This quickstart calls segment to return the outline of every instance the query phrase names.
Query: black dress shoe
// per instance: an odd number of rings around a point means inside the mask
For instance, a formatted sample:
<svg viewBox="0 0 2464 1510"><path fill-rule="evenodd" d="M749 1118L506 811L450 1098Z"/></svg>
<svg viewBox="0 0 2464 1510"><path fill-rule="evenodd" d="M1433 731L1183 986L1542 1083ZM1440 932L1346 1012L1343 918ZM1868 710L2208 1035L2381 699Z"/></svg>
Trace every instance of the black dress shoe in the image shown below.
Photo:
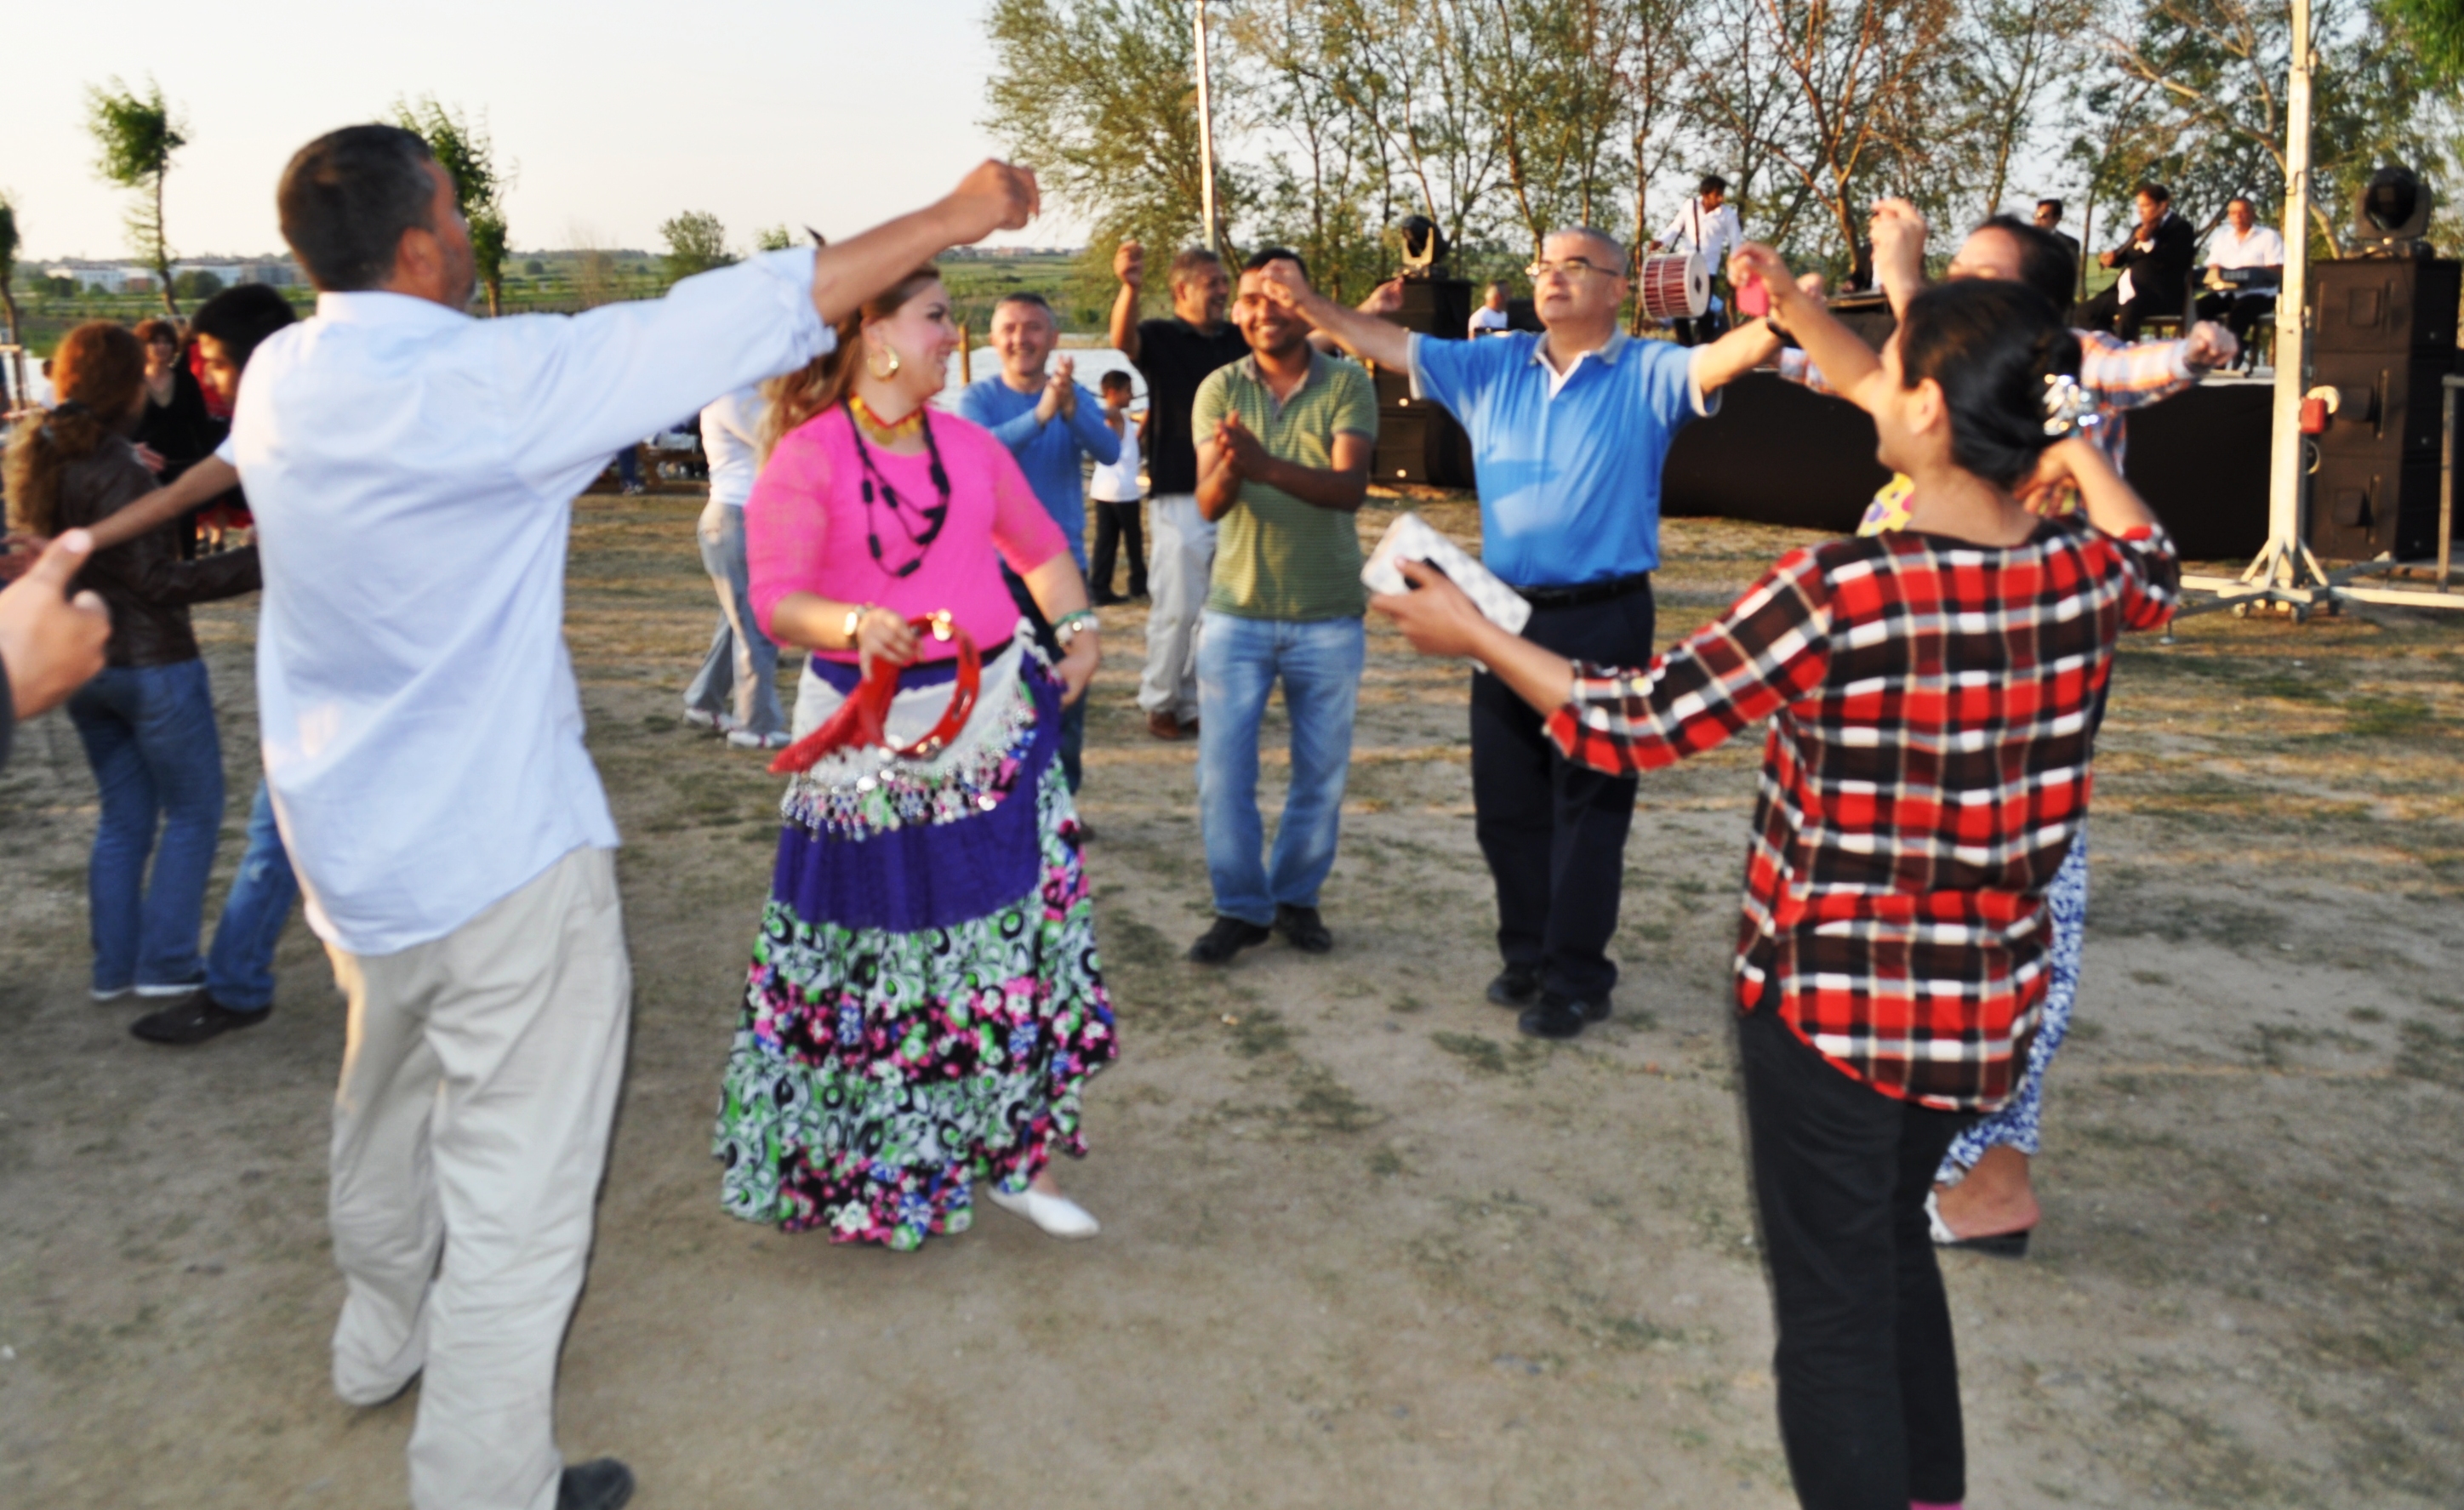
<svg viewBox="0 0 2464 1510"><path fill-rule="evenodd" d="M1578 1037L1587 1023L1604 1020L1610 1016L1610 1004L1604 999L1595 1003L1584 1002L1551 992L1543 994L1538 1003L1523 1012L1518 1020L1519 1031L1529 1036L1550 1039L1569 1039Z"/></svg>
<svg viewBox="0 0 2464 1510"><path fill-rule="evenodd" d="M131 1035L144 1040L175 1046L187 1046L201 1043L232 1029L250 1027L268 1019L271 1008L246 1012L227 1008L203 990L167 1007L141 1018L131 1024Z"/></svg>
<svg viewBox="0 0 2464 1510"><path fill-rule="evenodd" d="M1486 987L1486 999L1493 1004L1503 1007L1520 1007L1530 1003L1540 993L1542 973L1539 966L1508 964Z"/></svg>
<svg viewBox="0 0 2464 1510"><path fill-rule="evenodd" d="M558 1497L558 1510L618 1510L629 1500L634 1489L634 1478L627 1465L613 1457L604 1457L583 1464L566 1466L561 1470Z"/></svg>
<svg viewBox="0 0 2464 1510"><path fill-rule="evenodd" d="M1191 961L1209 965L1228 962L1240 950L1266 942L1272 936L1269 929L1238 918L1219 915L1212 928L1190 948L1187 956Z"/></svg>
<svg viewBox="0 0 2464 1510"><path fill-rule="evenodd" d="M1283 933L1293 947L1310 953L1325 953L1331 952L1334 942L1316 907L1278 906L1274 930Z"/></svg>

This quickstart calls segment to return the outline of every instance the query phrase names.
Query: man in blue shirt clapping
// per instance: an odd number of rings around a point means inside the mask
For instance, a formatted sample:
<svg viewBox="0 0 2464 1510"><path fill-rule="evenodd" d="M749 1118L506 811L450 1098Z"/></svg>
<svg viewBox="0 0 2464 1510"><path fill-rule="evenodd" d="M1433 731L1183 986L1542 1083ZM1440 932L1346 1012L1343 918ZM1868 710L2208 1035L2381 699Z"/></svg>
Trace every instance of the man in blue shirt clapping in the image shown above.
<svg viewBox="0 0 2464 1510"><path fill-rule="evenodd" d="M996 305L989 335L1001 368L963 389L957 405L961 416L989 429L1016 457L1033 492L1060 527L1082 575L1087 570L1085 495L1081 453L1103 465L1116 461L1121 442L1106 424L1101 399L1074 382L1074 361L1063 356L1048 375L1045 366L1058 343L1057 317L1042 295L1026 292L1008 295ZM1062 736L1064 772L1073 794L1079 789L1086 703L1083 698L1064 711ZM1023 583L1011 577L1012 592L1053 660L1062 654Z"/></svg>
<svg viewBox="0 0 2464 1510"><path fill-rule="evenodd" d="M1629 289L1625 248L1601 231L1581 228L1550 233L1529 272L1542 334L1504 332L1477 341L1424 337L1314 294L1294 265L1277 264L1266 289L1367 361L1410 374L1414 397L1437 401L1463 422L1471 439L1482 516L1484 563L1533 604L1525 636L1571 658L1613 665L1647 665L1655 649L1650 573L1658 567L1661 469L1678 428L1716 406L1715 390L1752 368L1771 346L1762 320L1694 349L1625 336L1617 315ZM1605 951L1617 926L1624 848L1637 793L1633 777L1611 777L1564 760L1546 738L1542 718L1487 670L1475 670L1471 692L1471 748L1477 833L1498 891L1503 969L1486 991L1491 1002L1520 1010L1524 1033L1561 1039L1608 1016L1617 969Z"/></svg>

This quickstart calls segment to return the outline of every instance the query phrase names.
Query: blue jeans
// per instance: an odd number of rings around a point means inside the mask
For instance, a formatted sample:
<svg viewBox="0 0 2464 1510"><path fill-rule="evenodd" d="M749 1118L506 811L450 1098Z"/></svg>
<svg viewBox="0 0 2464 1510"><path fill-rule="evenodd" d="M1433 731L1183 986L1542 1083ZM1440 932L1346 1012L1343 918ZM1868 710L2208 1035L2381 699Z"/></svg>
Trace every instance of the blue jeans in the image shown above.
<svg viewBox="0 0 2464 1510"><path fill-rule="evenodd" d="M300 890L275 822L268 787L260 780L252 808L247 834L247 847L225 902L207 964L207 988L218 1004L235 1011L261 1011L271 1006L275 990L274 952Z"/></svg>
<svg viewBox="0 0 2464 1510"><path fill-rule="evenodd" d="M1298 623L1237 617L1209 609L1204 615L1198 660L1200 721L1199 785L1203 834L1217 914L1271 926L1278 906L1313 907L1335 856L1365 645L1362 620L1341 619ZM1257 797L1260 730L1268 695L1280 677L1290 726L1290 780L1271 856L1265 856Z"/></svg>
<svg viewBox="0 0 2464 1510"><path fill-rule="evenodd" d="M730 715L742 728L759 734L786 733L788 726L777 689L778 646L763 634L750 600L743 508L715 501L707 506L697 527L701 557L719 597L721 613L702 667L684 693L688 709Z"/></svg>
<svg viewBox="0 0 2464 1510"><path fill-rule="evenodd" d="M225 786L208 673L201 659L162 666L107 668L71 697L68 710L100 790L100 815L89 868L90 932L95 955L92 983L97 992L194 984L205 975L199 942L204 896L222 820Z"/></svg>

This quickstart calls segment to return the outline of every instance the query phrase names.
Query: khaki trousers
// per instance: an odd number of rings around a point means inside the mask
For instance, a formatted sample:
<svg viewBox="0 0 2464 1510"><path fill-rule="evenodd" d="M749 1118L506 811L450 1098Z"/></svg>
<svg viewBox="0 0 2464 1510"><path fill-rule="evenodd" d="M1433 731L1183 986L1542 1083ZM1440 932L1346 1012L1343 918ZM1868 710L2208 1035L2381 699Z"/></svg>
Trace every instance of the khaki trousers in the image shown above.
<svg viewBox="0 0 2464 1510"><path fill-rule="evenodd" d="M1203 518L1194 494L1159 493L1150 501L1153 551L1149 573L1151 603L1146 631L1147 653L1136 702L1147 713L1172 712L1183 723L1199 716L1198 660L1201 619L1210 589L1217 526Z"/></svg>
<svg viewBox="0 0 2464 1510"><path fill-rule="evenodd" d="M560 1348L584 1273L627 1039L631 986L611 850L578 849L450 935L390 954L363 957L328 948L349 1012L347 1047L335 1106L330 1201L333 1249L348 1289L333 1343L335 1390L351 1404L380 1403L424 1373L418 1417L408 1449L411 1500L421 1510L554 1510L561 1463L554 1439L554 1388Z"/></svg>

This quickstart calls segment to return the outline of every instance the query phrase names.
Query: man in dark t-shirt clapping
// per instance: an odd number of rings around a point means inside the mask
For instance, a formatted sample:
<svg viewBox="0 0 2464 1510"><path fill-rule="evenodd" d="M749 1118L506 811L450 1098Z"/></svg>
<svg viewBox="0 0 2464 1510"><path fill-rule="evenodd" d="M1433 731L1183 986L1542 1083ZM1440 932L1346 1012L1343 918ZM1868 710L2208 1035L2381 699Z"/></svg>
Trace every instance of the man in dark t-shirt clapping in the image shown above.
<svg viewBox="0 0 2464 1510"><path fill-rule="evenodd" d="M1173 316L1140 321L1137 317L1144 274L1144 248L1127 241L1117 251L1113 266L1121 284L1111 317L1111 341L1136 366L1147 385L1152 420L1147 457L1153 546L1148 579L1152 597L1138 702L1155 737L1170 740L1196 733L1198 725L1197 640L1211 577L1216 526L1201 515L1197 500L1197 467L1191 414L1198 387L1213 371L1247 356L1246 341L1223 319L1231 285L1221 260L1210 251L1195 247L1175 256L1168 271Z"/></svg>

